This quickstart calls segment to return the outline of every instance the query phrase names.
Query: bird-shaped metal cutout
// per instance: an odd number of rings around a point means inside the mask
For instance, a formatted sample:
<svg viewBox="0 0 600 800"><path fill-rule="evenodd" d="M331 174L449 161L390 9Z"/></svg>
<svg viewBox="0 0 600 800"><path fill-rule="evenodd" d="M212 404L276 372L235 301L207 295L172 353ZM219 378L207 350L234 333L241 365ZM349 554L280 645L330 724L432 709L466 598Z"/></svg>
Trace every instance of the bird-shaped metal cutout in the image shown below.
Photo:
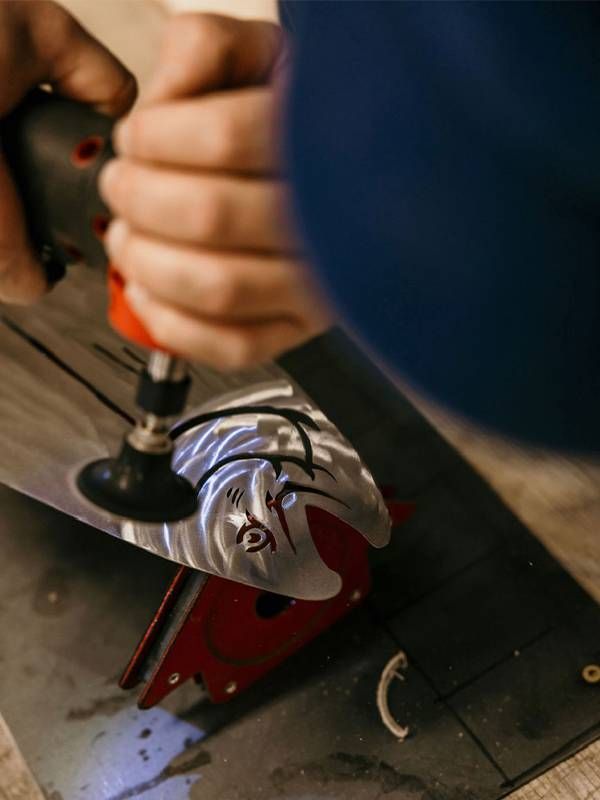
<svg viewBox="0 0 600 800"><path fill-rule="evenodd" d="M315 546L305 512L308 506L318 506L345 521L377 548L389 542L391 521L383 499L371 475L353 447L295 383L285 380L277 380L230 393L195 409L173 427L171 434L175 442L174 469L195 484L199 500L199 513L181 522L157 524L123 521L112 532L131 543L176 562L239 582L295 598L317 600L335 596L342 586L340 576L328 567Z"/></svg>

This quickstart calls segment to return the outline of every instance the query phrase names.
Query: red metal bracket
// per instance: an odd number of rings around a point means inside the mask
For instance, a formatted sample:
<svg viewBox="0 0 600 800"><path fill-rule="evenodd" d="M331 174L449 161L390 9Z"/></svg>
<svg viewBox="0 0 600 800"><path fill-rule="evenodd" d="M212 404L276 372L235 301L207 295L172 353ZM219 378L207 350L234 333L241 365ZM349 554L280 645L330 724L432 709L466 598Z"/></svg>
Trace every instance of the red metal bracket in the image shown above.
<svg viewBox="0 0 600 800"><path fill-rule="evenodd" d="M370 574L367 556L368 544L362 535L332 514L313 506L306 509L308 524L322 560L342 577L342 589L335 597L322 601L307 601L284 597L185 568L179 570L121 679L121 688L130 688L145 681L138 703L140 708L149 708L160 702L172 691L190 678L201 681L213 702L224 702L237 695L347 613L365 598L370 588ZM395 516L398 522L406 520L414 510L413 504L395 504Z"/></svg>

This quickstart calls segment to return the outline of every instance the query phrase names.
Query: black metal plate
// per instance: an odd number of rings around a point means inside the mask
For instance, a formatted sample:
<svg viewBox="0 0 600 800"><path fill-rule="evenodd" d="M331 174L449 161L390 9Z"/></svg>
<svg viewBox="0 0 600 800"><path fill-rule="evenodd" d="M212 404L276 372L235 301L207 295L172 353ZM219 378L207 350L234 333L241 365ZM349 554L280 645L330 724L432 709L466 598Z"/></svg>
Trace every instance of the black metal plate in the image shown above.
<svg viewBox="0 0 600 800"><path fill-rule="evenodd" d="M477 800L495 800L600 735L600 685L585 684L580 672L587 663L597 663L600 655L600 609L502 503L492 490L393 388L339 331L284 359L283 364L354 443L380 483L393 485L399 498L413 499L417 505L416 515L395 534L390 548L373 554L375 585L370 601L374 624L388 631L433 693L438 707L453 714L464 735L477 745L472 756L473 773L492 767L497 778L476 792ZM464 773L455 743L450 745L458 758L447 766L445 782L460 798L464 796ZM422 728L414 736L426 739L433 763L443 749L437 736ZM344 386L344 394L337 392L339 369L361 392ZM402 764L407 750L402 744L392 765ZM408 682L401 689L411 697L415 683ZM427 768L417 776L427 781ZM360 418L364 406L368 425Z"/></svg>
<svg viewBox="0 0 600 800"><path fill-rule="evenodd" d="M581 667L600 658L600 610L485 484L402 397L338 333L316 341L282 360L285 366L357 446L381 483L394 485L399 496L417 502L416 516L394 535L390 548L372 553L375 586L369 602L238 699L221 708L198 702L199 693L192 683L181 687L159 708L139 713L134 694L120 693L115 684L174 567L7 489L0 489L0 548L3 568L0 598L0 707L50 800L325 800L329 798L369 800L496 800L597 736L600 729L600 688L581 681ZM376 685L385 663L400 647L407 650L410 664L403 681L394 681L390 691L390 711L412 734L399 744L381 724L375 704Z"/></svg>

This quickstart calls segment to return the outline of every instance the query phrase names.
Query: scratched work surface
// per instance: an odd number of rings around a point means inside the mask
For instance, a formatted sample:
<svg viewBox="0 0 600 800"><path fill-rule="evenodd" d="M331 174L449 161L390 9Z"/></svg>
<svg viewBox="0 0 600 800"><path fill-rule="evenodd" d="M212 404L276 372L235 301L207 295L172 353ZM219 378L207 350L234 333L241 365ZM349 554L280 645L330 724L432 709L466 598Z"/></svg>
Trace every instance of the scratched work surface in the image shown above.
<svg viewBox="0 0 600 800"><path fill-rule="evenodd" d="M383 383L339 335L320 339L285 359L284 364L358 448L379 481L418 503L415 517L394 535L392 546L373 555L375 587L369 603L240 699L221 709L198 702L197 687L184 685L158 710L137 712L133 695L120 692L114 684L174 568L169 564L113 539L12 490L0 489L0 548L3 569L0 590L0 708L30 766L51 800L243 800L351 798L355 800L494 800L596 738L600 728L600 686L581 681L581 668L600 659L600 613L594 604L462 460L406 401ZM123 359L122 344L100 325L91 300L74 279L33 315L12 311L0 345L5 386L0 391L7 415L17 398L9 376L17 374L24 411L41 417L30 425L47 434L38 445L31 435L25 440L34 458L19 446L26 429L10 432L13 420L0 419L5 455L1 466L37 464L34 489L38 492L48 470L47 449L53 442L50 421L61 413L55 393L66 399L71 438L85 434L91 444L117 438L123 421L111 407L129 404L135 359ZM399 745L379 722L374 700L378 677L386 661L402 646L410 662L405 682L391 686L391 709L398 720L411 726L411 738ZM216 391L218 378L205 374L196 392ZM59 451L62 464L71 456L67 440ZM89 418L78 421L73 409L81 404ZM38 347L45 340L55 360Z"/></svg>

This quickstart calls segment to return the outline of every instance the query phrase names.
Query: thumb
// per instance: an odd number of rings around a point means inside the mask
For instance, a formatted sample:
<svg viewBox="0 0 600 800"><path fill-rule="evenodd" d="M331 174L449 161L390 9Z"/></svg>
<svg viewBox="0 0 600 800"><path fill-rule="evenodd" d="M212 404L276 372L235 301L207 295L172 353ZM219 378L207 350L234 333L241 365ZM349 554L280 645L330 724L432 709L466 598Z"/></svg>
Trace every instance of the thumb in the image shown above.
<svg viewBox="0 0 600 800"><path fill-rule="evenodd" d="M129 110L136 97L137 89L135 78L115 56L63 9L53 4L50 8L45 7L46 14L42 14L34 9L30 13L31 36L33 47L33 58L42 74L42 80L50 81L61 94L93 105L99 112L114 116L120 116ZM36 5L30 1L29 8Z"/></svg>
<svg viewBox="0 0 600 800"><path fill-rule="evenodd" d="M188 97L219 89L265 84L269 81L283 48L284 40L283 32L277 25L267 22L196 13L174 15L167 24L161 48L158 65L152 81L142 96L141 102L147 104Z"/></svg>
<svg viewBox="0 0 600 800"><path fill-rule="evenodd" d="M0 73L11 77L0 86L0 116L8 113L34 85L44 82L50 83L62 94L90 104L103 113L119 116L127 111L135 99L137 89L134 77L105 47L91 36L76 20L57 4L40 0L30 0L25 3L4 3L0 2Z"/></svg>

